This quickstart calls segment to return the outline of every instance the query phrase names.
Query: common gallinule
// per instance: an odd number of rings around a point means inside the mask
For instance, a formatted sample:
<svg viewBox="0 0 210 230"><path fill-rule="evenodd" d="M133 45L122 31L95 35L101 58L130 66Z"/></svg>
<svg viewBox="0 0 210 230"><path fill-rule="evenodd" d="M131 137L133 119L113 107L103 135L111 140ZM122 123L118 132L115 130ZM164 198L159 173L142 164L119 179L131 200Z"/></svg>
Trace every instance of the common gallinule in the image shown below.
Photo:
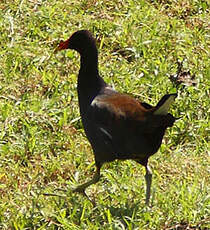
<svg viewBox="0 0 210 230"><path fill-rule="evenodd" d="M79 30L72 35L67 41L61 41L56 50L71 49L78 51L81 57L77 88L80 112L85 132L88 139L91 144L95 158L96 171L92 179L85 183L76 187L75 191L85 194L85 189L89 186L99 181L100 177L100 169L105 162L110 162L118 159L123 160L130 159L134 160L144 166L146 170L145 178L146 182L146 204L149 204L151 184L152 180L152 173L148 165L148 158L152 155L157 152L161 144L166 128L171 127L175 123L176 118L168 112L169 107L178 94L168 94L162 97L158 104L154 107L146 103L143 103L125 94L119 93L106 84L104 80L100 77L98 69L98 53L95 40L91 33L86 30Z"/></svg>

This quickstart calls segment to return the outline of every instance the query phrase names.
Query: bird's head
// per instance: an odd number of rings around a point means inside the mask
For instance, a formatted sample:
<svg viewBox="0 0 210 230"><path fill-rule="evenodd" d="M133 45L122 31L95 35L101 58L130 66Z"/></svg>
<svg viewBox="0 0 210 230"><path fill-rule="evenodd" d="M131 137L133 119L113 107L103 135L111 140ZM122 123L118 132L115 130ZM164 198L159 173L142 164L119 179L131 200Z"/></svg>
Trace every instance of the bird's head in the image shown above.
<svg viewBox="0 0 210 230"><path fill-rule="evenodd" d="M80 30L72 34L70 38L65 41L61 41L58 46L55 50L55 52L65 49L71 49L75 50L81 54L85 53L86 51L93 47L95 47L95 40L91 33L87 30Z"/></svg>

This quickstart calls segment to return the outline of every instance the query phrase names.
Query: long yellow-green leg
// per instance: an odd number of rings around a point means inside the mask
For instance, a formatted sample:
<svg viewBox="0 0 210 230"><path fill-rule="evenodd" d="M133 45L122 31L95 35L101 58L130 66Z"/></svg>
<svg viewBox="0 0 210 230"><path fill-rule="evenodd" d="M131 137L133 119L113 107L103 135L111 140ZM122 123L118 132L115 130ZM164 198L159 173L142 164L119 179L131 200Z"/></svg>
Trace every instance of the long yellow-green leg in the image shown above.
<svg viewBox="0 0 210 230"><path fill-rule="evenodd" d="M149 203L151 192L152 177L152 173L151 170L148 165L145 166L146 170L145 178L146 182L146 204L148 207Z"/></svg>
<svg viewBox="0 0 210 230"><path fill-rule="evenodd" d="M92 179L87 182L80 185L76 187L73 191L73 192L77 192L82 193L87 196L85 193L85 189L91 185L97 183L99 181L100 177L100 170L101 166L96 165L96 171Z"/></svg>

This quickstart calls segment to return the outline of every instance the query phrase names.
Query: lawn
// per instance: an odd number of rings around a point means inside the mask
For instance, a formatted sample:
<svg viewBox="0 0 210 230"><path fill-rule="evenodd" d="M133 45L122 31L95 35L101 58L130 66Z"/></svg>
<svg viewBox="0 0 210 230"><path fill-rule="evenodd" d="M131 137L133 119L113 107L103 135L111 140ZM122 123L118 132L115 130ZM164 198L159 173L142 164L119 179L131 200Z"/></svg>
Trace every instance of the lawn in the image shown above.
<svg viewBox="0 0 210 230"><path fill-rule="evenodd" d="M209 129L209 81L210 77L209 52L209 2L205 0L160 0L156 1L148 0L68 0L60 1L28 0L10 0L0 2L0 27L1 31L0 44L0 205L0 229L116 229L157 229L174 230L193 229L206 230L210 228L209 191L209 155L208 151ZM120 92L125 92L154 106L163 95L176 90L169 77L176 74L179 62L183 63L182 71L188 71L188 79L184 79L178 90L178 96L170 111L175 117L181 117L172 128L168 129L160 149L149 161L153 174L151 207L145 207L145 193L144 168L133 161L116 161L103 166L101 181L87 189L88 196L97 203L95 207L84 197L71 191L75 186L89 179L94 173L94 160L91 147L85 136L79 113L76 88L79 65L79 55L73 51L64 51L54 54L54 49L61 39L66 39L78 29L88 29L96 36L99 52L100 74L108 83ZM45 196L54 192L57 196ZM194 76L193 85L190 79Z"/></svg>

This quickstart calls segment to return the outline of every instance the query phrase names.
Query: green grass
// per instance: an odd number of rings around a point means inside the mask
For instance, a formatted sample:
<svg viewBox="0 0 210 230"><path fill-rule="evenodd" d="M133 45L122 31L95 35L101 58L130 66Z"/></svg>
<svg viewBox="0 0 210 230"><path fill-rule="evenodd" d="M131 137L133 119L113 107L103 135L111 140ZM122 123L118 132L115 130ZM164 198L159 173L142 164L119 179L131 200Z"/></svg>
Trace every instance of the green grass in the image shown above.
<svg viewBox="0 0 210 230"><path fill-rule="evenodd" d="M172 229L209 229L209 170L208 142L209 134L209 31L209 2L204 0L181 1L167 0L158 1L134 0L102 0L28 1L0 1L0 27L1 31L0 44L0 204L0 229ZM89 29L97 37L99 50L100 72L106 81L120 91L129 93L142 100L155 105L164 94L175 90L168 76L177 72L177 60L183 61L183 68L195 74L196 86L184 87L170 112L177 116L183 117L174 126L168 130L161 147L157 154L150 158L150 164L153 171L153 186L152 207L145 208L145 193L144 168L132 161L116 162L105 165L102 170L102 178L99 183L88 188L87 194L96 201L96 208L85 198L78 194L72 194L71 188L91 177L94 171L92 150L85 136L79 115L76 90L77 75L79 67L79 55L71 50L54 55L53 50L59 40L67 38L77 29ZM43 193L52 193L57 188L67 188L68 192L57 191L62 197L44 196Z"/></svg>

